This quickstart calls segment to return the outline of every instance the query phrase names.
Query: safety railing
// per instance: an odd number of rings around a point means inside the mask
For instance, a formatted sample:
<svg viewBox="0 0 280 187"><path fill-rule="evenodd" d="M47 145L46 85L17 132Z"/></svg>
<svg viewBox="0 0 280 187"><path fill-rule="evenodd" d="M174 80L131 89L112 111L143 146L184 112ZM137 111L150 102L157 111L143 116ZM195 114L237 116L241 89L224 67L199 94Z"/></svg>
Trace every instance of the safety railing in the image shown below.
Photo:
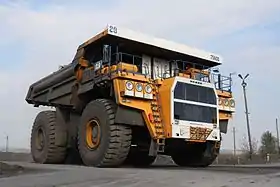
<svg viewBox="0 0 280 187"><path fill-rule="evenodd" d="M196 63L179 60L171 60L173 61L168 61L168 65L161 65L153 69L154 78L159 78L164 79L177 76L181 73L185 72L187 68L193 68L203 70L208 74L201 73L197 72L194 79L206 82L211 82L215 84L216 89L231 92L232 83L231 81L231 77L223 76L219 74L213 74L211 68L207 66ZM120 62L131 64L137 67L137 71L133 69L126 68L119 64L115 70L116 71L124 71L130 73L137 74L141 74L146 76L148 75L152 77L152 71L151 67L147 64L143 63L143 58L140 56L122 52L117 52L112 54L110 53L106 55L108 56L97 62L93 63L96 68L94 69L99 69L103 65L111 66L116 65ZM171 62L171 69L169 66L169 62ZM111 70L107 73L113 73Z"/></svg>
<svg viewBox="0 0 280 187"><path fill-rule="evenodd" d="M230 92L232 91L232 78L229 76L224 76L220 74L211 74L212 81L215 85L216 89L219 90Z"/></svg>
<svg viewBox="0 0 280 187"><path fill-rule="evenodd" d="M130 54L121 52L117 52L110 55L109 57L105 58L103 56L103 59L96 62L92 63L94 66L96 70L103 66L103 67L107 66L110 67L114 65L117 65L117 67L112 70L108 72L109 74L117 71L121 72L124 71L128 73L139 74L146 74L150 73L146 71L143 72L143 68L145 71L145 67L142 64L142 57L140 56ZM119 62L121 62L129 64L136 66L137 67L133 69L129 68L124 64L119 64ZM99 65L94 65L97 64Z"/></svg>
<svg viewBox="0 0 280 187"><path fill-rule="evenodd" d="M175 68L179 70L181 72L185 71L187 68L191 68L207 71L209 71L210 67L205 65L200 64L192 62L180 60L172 60L173 61L171 61L173 65L174 63Z"/></svg>
<svg viewBox="0 0 280 187"><path fill-rule="evenodd" d="M112 53L112 64L110 65L116 65L120 62L131 64L135 66L136 66L138 71L136 72L133 71L134 73L139 74L143 74L142 61L142 57L137 55L134 55L127 53L122 52ZM124 68L121 66L119 66L118 69L119 70L121 71ZM129 72L131 71L127 70L125 71Z"/></svg>

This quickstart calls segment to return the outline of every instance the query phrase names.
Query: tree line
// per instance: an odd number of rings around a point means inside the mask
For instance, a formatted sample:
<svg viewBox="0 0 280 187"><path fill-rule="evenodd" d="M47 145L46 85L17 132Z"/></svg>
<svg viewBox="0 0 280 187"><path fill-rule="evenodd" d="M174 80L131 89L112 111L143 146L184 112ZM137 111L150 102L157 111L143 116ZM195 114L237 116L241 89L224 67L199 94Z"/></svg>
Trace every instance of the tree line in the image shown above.
<svg viewBox="0 0 280 187"><path fill-rule="evenodd" d="M253 154L258 154L264 157L268 155L266 154L280 154L280 149L278 141L276 137L271 132L267 130L262 135L260 139L260 145L258 145L259 143L257 139L253 138L252 137L251 143L252 141L252 150ZM250 152L249 144L246 137L244 136L241 142L241 149L245 154L249 154Z"/></svg>

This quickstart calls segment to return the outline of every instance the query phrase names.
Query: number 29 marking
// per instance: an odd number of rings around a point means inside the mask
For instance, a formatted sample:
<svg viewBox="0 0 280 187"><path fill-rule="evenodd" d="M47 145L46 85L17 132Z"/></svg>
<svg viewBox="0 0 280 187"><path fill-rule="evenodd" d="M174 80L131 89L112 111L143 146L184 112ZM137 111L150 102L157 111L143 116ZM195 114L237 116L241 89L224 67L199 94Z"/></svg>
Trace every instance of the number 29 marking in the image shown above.
<svg viewBox="0 0 280 187"><path fill-rule="evenodd" d="M117 27L115 26L111 26L110 24L109 28L109 32L112 33L117 34Z"/></svg>

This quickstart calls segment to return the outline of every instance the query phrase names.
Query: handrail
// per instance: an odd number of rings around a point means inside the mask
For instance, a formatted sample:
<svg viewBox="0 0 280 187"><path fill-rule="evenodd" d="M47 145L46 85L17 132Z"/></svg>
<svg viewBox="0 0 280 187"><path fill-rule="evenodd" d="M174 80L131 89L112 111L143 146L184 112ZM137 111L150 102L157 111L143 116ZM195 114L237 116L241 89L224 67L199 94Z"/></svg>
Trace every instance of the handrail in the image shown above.
<svg viewBox="0 0 280 187"><path fill-rule="evenodd" d="M232 86L232 80L230 76L224 76L220 74L212 74L212 78L213 82L215 85L216 89L223 91L226 91L231 92Z"/></svg>
<svg viewBox="0 0 280 187"><path fill-rule="evenodd" d="M203 65L191 62L180 60L170 60L172 61L167 61L172 63L172 67L171 68L166 70L162 68L157 70L157 74L159 78L164 79L176 76L180 73L184 73L185 72L187 67L190 68L194 68L199 70L203 70L205 72L197 73L196 73L198 77L197 76L197 80L203 81L206 82L212 82L215 86L216 89L224 91L228 91L231 92L232 83L231 82L231 77L225 76L218 74L212 73L212 71L210 67ZM144 59L140 56L122 52L117 52L110 55L110 60L105 63L101 62L104 65L113 66L111 65L116 65L120 62L128 63L134 65L138 68L138 72L132 71L131 70L131 73L136 74L141 74L146 76L150 74L148 65L146 65L142 64L143 60ZM117 71L123 71L122 68L117 68L116 72ZM130 72L129 70L126 70L126 72ZM107 73L111 73L113 72L109 72Z"/></svg>

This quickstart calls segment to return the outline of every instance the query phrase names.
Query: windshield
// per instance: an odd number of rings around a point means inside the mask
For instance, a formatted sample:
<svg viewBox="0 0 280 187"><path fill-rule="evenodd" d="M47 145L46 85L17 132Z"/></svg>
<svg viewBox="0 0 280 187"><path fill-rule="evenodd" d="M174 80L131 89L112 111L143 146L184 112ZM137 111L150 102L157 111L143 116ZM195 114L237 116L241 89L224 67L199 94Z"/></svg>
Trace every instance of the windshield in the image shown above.
<svg viewBox="0 0 280 187"><path fill-rule="evenodd" d="M191 101L204 103L216 105L217 103L217 101L215 93L213 88L206 87L190 84L185 83L181 82L177 82L174 92L174 99L178 99Z"/></svg>

